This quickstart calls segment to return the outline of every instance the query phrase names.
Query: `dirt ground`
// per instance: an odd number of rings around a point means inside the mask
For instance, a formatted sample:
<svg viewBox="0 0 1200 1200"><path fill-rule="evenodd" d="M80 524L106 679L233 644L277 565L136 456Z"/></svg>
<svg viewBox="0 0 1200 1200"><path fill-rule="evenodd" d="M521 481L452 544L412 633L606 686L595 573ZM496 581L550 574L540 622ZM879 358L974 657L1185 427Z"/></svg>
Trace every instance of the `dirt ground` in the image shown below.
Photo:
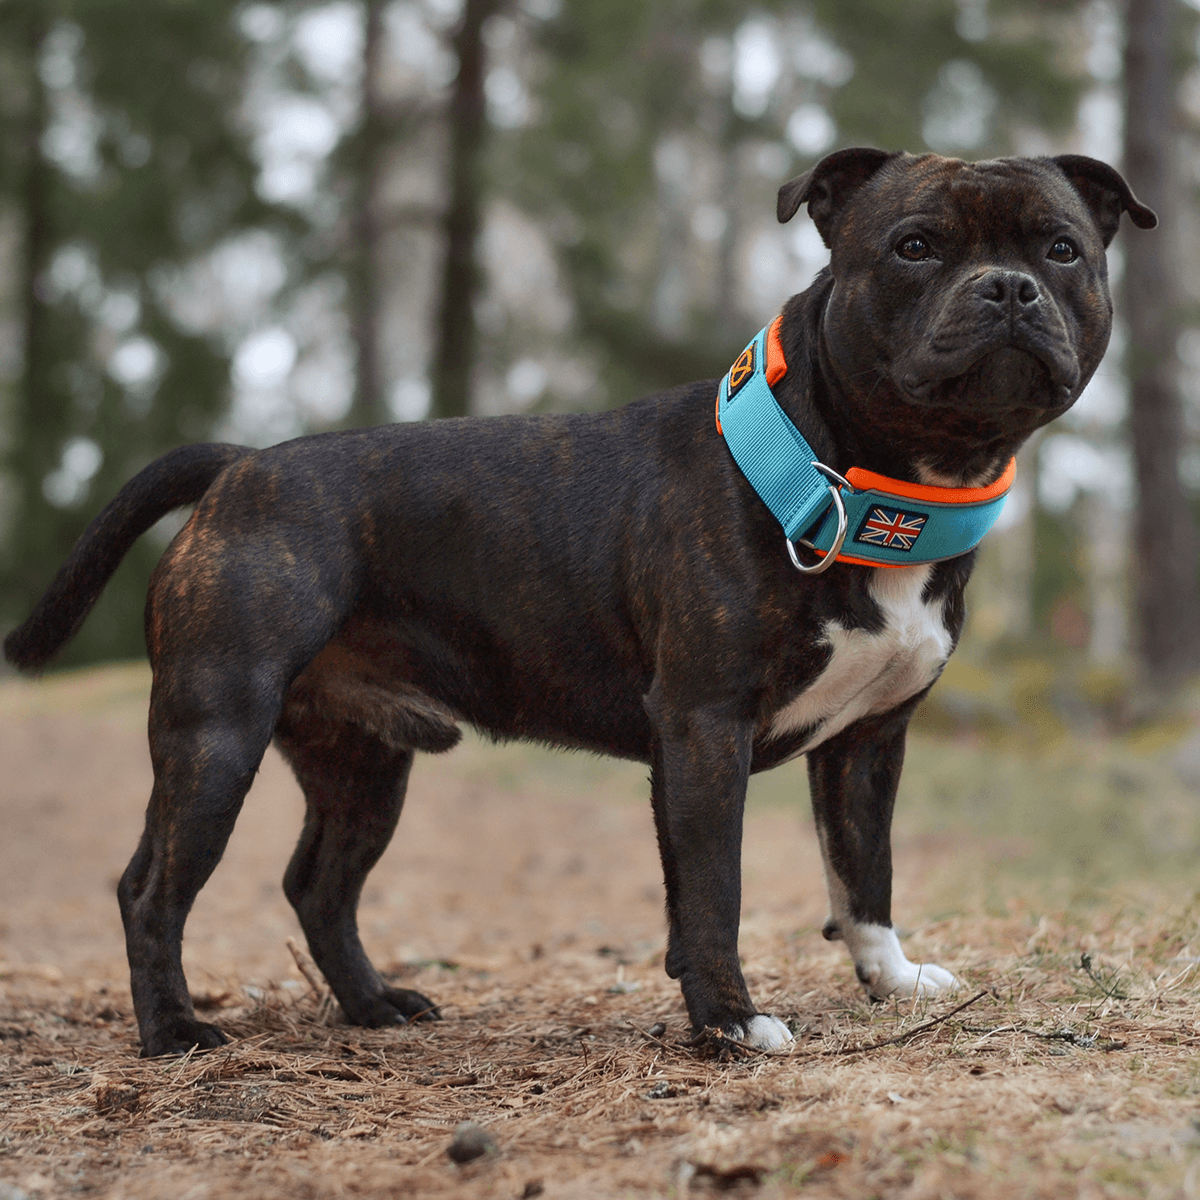
<svg viewBox="0 0 1200 1200"><path fill-rule="evenodd" d="M138 1061L114 886L136 842L151 780L144 731L147 676L140 666L0 683L0 1200L84 1195L110 1198L483 1197L681 1197L722 1193L760 1197L1200 1197L1200 902L1154 862L1125 889L1096 887L1057 908L1027 871L1038 847L996 837L977 820L940 819L938 782L967 748L918 743L913 787L935 796L897 829L896 907L910 957L942 962L968 982L962 995L927 1006L866 1004L842 948L819 938L826 904L800 767L781 768L749 808L741 950L754 996L795 1028L795 1051L722 1060L690 1044L677 988L662 972L662 894L642 767L478 742L417 766L399 835L369 882L360 915L365 944L379 966L442 1004L443 1022L378 1033L342 1025L322 988L306 981L287 945L299 931L278 885L302 816L299 792L276 754L264 763L227 854L189 919L184 962L197 1003L235 1039L226 1048L179 1061ZM1173 792L1162 862L1194 854L1195 814L1186 791ZM461 1122L477 1123L485 1154L459 1165L446 1154ZM1110 776L1118 793L1155 792L1148 759ZM1091 751L1054 769L1078 779L1094 766ZM1011 769L1045 781L1052 768L1015 757ZM1051 837L1078 866L1073 832Z"/></svg>

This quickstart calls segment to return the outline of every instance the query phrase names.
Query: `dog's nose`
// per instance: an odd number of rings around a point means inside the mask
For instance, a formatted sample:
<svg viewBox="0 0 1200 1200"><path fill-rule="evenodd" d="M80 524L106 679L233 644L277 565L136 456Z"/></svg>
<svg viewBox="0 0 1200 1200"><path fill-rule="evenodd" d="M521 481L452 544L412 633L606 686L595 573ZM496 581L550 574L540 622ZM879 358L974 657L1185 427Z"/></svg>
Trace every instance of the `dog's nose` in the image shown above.
<svg viewBox="0 0 1200 1200"><path fill-rule="evenodd" d="M1036 306L1042 298L1036 280L1031 276L1021 271L995 269L988 271L976 281L976 292L981 299L1003 308L1018 311Z"/></svg>

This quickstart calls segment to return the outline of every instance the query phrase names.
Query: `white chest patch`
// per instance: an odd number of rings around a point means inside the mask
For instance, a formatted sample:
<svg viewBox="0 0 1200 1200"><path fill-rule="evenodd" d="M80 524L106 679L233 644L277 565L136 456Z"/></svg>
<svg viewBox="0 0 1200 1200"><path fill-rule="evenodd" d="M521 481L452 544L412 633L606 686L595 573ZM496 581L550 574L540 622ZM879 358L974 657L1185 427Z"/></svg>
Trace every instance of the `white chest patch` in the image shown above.
<svg viewBox="0 0 1200 1200"><path fill-rule="evenodd" d="M936 678L951 653L952 641L943 619L943 601L924 603L921 596L933 568L928 565L874 571L869 591L884 615L884 628L875 634L861 629L847 629L835 620L825 624L824 639L834 652L821 675L773 716L768 736L773 739L812 727L813 735L795 753L806 752L863 717L888 711L928 686Z"/></svg>

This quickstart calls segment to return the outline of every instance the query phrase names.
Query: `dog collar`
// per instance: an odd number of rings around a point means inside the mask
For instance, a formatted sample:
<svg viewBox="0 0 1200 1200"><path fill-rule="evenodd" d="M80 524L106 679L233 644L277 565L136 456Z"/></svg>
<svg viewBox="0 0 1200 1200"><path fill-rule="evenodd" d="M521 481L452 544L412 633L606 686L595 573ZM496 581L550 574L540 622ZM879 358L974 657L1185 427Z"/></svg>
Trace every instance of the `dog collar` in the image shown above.
<svg viewBox="0 0 1200 1200"><path fill-rule="evenodd" d="M876 567L896 567L941 561L959 556L976 547L998 518L1015 476L1015 458L1011 460L1000 479L984 488L948 488L908 483L854 467L841 476L819 462L810 445L779 405L771 389L788 371L780 339L780 316L752 339L718 387L716 423L739 468L783 528L791 562L804 573L819 574L836 561ZM802 564L794 551L797 541L815 552L823 560L810 567Z"/></svg>

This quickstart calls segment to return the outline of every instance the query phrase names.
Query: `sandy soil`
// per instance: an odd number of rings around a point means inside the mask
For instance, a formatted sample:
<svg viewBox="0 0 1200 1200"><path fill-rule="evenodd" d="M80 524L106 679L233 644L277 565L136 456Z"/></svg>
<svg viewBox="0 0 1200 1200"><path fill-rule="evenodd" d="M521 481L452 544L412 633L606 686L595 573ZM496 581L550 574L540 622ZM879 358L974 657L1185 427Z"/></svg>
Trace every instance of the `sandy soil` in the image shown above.
<svg viewBox="0 0 1200 1200"><path fill-rule="evenodd" d="M302 816L299 793L277 754L266 759L226 856L190 917L184 959L193 993L238 1041L185 1062L137 1062L114 885L135 844L151 778L144 736L146 676L138 667L0 684L0 1200L80 1194L108 1197L459 1196L669 1196L725 1191L766 1196L1197 1196L1197 1010L1190 901L1164 914L1150 901L1075 923L1043 911L968 912L923 925L948 857L942 838L899 837L896 899L912 934L908 953L937 959L970 981L970 992L931 1008L865 1004L842 949L819 939L825 906L818 856L807 815L768 803L753 805L746 827L743 955L754 994L798 1030L794 1053L721 1062L689 1044L677 989L662 973L661 891L643 768L477 742L417 767L398 838L370 880L360 915L365 942L377 964L444 1005L442 1024L380 1033L349 1028L302 977L285 943L299 932L278 885ZM462 1166L445 1155L458 1124L469 1119L487 1130L489 1152ZM802 794L800 768L772 786ZM1093 976L1080 972L1078 946L1090 948ZM969 1009L921 1030L973 995Z"/></svg>

